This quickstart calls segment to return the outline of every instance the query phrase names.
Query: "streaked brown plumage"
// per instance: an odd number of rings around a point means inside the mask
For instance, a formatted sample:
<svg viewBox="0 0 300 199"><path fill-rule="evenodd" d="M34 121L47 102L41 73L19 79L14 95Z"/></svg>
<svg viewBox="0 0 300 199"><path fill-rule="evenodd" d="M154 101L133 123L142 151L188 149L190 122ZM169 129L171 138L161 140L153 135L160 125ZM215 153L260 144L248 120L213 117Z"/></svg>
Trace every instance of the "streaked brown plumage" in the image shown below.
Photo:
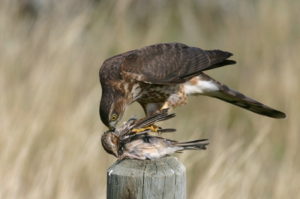
<svg viewBox="0 0 300 199"><path fill-rule="evenodd" d="M143 119L138 121L134 120L130 120L125 123L120 127L112 131L108 131L103 134L101 139L102 145L107 152L113 155L119 159L129 158L132 159L138 159L142 160L149 159L155 159L170 155L177 152L181 152L185 150L205 150L208 144L208 140L206 139L195 140L187 142L179 142L157 136L152 136L149 134L149 130L138 134L133 133L132 130L138 128L142 128L147 126L152 125L156 122L166 120L176 116L173 114L168 115L167 111L163 110L162 112L154 114ZM171 132L175 131L175 129L160 129L160 132Z"/></svg>
<svg viewBox="0 0 300 199"><path fill-rule="evenodd" d="M200 140L195 140L187 142L180 142L160 137L156 136L152 136L147 134L138 135L132 140L124 145L120 154L119 159L127 158L144 160L147 159L157 159L177 152L181 152L185 150L205 150L208 144L208 140L204 139Z"/></svg>
<svg viewBox="0 0 300 199"><path fill-rule="evenodd" d="M115 56L105 60L101 67L99 75L102 88L102 95L100 105L100 116L103 123L111 129L114 129L128 105L136 101L141 104L147 116L148 116L158 111L162 108L171 107L175 107L187 103L187 96L192 95L204 95L214 97L246 109L259 114L275 118L284 118L285 114L269 107L227 87L203 73L203 71L231 64L235 64L235 61L227 59L233 54L219 50L204 50L178 43L165 43L148 46L139 49L126 52Z"/></svg>

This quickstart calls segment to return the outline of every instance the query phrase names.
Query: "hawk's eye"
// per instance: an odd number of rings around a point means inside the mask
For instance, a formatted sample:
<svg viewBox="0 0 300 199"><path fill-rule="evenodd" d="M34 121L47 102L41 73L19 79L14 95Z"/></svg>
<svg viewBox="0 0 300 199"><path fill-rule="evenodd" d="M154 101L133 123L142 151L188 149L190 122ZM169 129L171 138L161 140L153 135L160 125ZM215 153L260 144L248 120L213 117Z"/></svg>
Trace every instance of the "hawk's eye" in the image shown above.
<svg viewBox="0 0 300 199"><path fill-rule="evenodd" d="M112 122L113 121L117 120L118 116L116 113L113 113L111 117Z"/></svg>

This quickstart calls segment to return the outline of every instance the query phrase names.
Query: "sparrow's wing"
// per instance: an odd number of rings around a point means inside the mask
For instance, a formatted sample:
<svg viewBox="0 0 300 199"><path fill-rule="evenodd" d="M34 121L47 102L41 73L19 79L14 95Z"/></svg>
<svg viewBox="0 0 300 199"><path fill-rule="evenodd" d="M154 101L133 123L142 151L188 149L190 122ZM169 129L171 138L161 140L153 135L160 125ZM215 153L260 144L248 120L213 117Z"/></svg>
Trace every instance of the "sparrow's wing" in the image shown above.
<svg viewBox="0 0 300 199"><path fill-rule="evenodd" d="M136 129L145 127L155 123L156 122L158 122L170 119L176 116L175 113L169 114L168 113L168 109L165 109L158 113L156 113L154 114L144 118L136 122L132 127L132 129L135 128L137 128Z"/></svg>

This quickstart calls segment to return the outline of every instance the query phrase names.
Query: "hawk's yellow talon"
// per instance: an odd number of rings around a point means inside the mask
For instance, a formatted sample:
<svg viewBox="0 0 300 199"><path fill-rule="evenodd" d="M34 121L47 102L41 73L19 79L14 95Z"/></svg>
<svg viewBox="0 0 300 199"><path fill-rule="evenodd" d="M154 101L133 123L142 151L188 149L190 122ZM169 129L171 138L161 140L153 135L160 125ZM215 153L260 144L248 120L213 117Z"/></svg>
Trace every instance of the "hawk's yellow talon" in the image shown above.
<svg viewBox="0 0 300 199"><path fill-rule="evenodd" d="M144 131L148 129L145 128L141 128L137 129L133 129L131 132L135 133L139 133Z"/></svg>
<svg viewBox="0 0 300 199"><path fill-rule="evenodd" d="M143 132L147 130L151 130L149 131L158 133L158 131L160 128L161 127L154 125L152 125L150 126L142 128L134 129L130 132L136 133L140 133Z"/></svg>

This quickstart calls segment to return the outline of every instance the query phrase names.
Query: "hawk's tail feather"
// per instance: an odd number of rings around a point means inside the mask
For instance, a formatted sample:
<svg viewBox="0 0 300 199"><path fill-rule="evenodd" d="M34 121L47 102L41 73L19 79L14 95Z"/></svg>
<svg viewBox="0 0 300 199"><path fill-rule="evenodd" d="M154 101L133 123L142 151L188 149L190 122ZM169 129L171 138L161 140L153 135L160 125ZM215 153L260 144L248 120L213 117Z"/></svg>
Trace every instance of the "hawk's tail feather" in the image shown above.
<svg viewBox="0 0 300 199"><path fill-rule="evenodd" d="M240 107L258 114L274 118L285 118L286 114L280 111L274 109L255 100L249 97L248 97L241 93L230 88L225 85L222 84L217 81L212 79L213 83L218 87L218 91L210 92L204 94L227 102Z"/></svg>
<svg viewBox="0 0 300 199"><path fill-rule="evenodd" d="M209 144L208 139L198 139L200 140L195 140L186 142L182 142L176 143L176 146L183 147L182 151L183 150L203 150L207 149L207 145Z"/></svg>

